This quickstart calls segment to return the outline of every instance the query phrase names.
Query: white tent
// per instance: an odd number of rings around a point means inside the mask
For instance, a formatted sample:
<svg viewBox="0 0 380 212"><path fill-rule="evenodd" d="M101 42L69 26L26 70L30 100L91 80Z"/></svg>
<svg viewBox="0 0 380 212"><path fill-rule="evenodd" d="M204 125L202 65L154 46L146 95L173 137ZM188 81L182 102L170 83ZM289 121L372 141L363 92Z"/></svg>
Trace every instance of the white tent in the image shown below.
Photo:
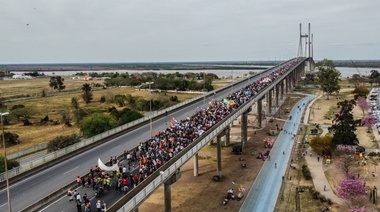
<svg viewBox="0 0 380 212"><path fill-rule="evenodd" d="M111 165L113 166L106 166L100 159L99 157L98 160L98 166L101 170L110 171L115 171L119 169L118 165L116 164Z"/></svg>

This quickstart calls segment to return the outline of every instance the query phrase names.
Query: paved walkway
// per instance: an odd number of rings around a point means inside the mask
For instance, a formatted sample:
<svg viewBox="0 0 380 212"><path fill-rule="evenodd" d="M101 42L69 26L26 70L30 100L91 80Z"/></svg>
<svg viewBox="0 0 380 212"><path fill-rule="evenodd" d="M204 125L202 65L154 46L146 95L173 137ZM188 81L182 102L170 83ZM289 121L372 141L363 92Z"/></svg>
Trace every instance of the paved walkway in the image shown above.
<svg viewBox="0 0 380 212"><path fill-rule="evenodd" d="M314 186L317 191L318 191L327 198L332 200L331 201L333 202L342 205L344 202L344 200L337 197L333 192L324 172L324 165L322 157L318 161L317 153L313 152L310 146L307 150L308 154L305 157L308 167L309 168L311 173ZM308 122L310 114L310 109L313 104L317 99L321 97L322 96L317 96L314 100L310 102L305 113L303 122L304 124L308 124ZM323 130L322 136L323 135L325 135L328 131L327 126L321 126ZM310 153L312 153L312 156L310 156Z"/></svg>

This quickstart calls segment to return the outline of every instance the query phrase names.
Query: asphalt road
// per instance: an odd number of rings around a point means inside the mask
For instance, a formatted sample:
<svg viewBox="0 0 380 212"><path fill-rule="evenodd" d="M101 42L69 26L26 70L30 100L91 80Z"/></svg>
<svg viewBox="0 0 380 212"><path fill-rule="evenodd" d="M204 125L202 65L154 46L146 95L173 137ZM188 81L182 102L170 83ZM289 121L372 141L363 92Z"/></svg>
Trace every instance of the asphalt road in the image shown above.
<svg viewBox="0 0 380 212"><path fill-rule="evenodd" d="M90 167L94 167L97 163L98 158L105 162L112 156L121 155L125 150L129 150L134 148L141 142L148 140L150 136L150 127L149 124L125 134L108 142L98 146L81 154L75 156L59 164L42 171L10 186L12 211L19 211L71 182L75 180L77 176L81 176L89 173ZM194 104L155 121L152 124L152 129L158 131L162 130L166 127L165 122L170 121L173 116L178 120L182 120L191 115L200 108L205 106L201 100ZM0 211L7 211L7 196L6 189L0 190ZM206 104L213 99L221 99L233 90L227 89L206 99ZM65 205L56 207L53 205L45 211L72 211L70 206L66 209L63 207L70 204L63 204ZM234 85L234 90L237 90L244 86L248 85L248 81L239 83L239 85ZM251 79L257 80L260 76L259 75ZM110 199L115 198L110 196Z"/></svg>
<svg viewBox="0 0 380 212"><path fill-rule="evenodd" d="M289 160L294 142L293 135L297 133L298 128L303 113L306 108L307 103L313 99L313 95L308 95L308 96L300 100L293 108L290 112L288 117L292 116L291 120L288 118L283 127L283 131L280 131L275 143L270 152L271 160L266 160L247 196L240 210L242 212L246 212L250 211L254 212L259 211L273 211L275 207L281 186L282 182L282 178L285 174L286 169L289 165Z"/></svg>

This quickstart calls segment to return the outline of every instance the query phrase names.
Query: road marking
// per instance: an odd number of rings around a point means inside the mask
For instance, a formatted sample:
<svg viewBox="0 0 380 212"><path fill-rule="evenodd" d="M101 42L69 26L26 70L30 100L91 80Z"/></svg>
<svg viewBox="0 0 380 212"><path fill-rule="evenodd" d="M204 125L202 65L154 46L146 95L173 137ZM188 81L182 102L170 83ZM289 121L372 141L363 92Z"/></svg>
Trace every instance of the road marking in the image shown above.
<svg viewBox="0 0 380 212"><path fill-rule="evenodd" d="M0 205L0 208L8 204L6 203L2 204L4 205Z"/></svg>
<svg viewBox="0 0 380 212"><path fill-rule="evenodd" d="M68 171L63 173L63 175L64 175L74 170L75 169L79 168L81 166L76 166L78 167L75 167L72 169Z"/></svg>
<svg viewBox="0 0 380 212"><path fill-rule="evenodd" d="M40 212L45 210L57 202L66 197L66 195L63 196L57 200L52 203L48 205L44 208L39 211Z"/></svg>

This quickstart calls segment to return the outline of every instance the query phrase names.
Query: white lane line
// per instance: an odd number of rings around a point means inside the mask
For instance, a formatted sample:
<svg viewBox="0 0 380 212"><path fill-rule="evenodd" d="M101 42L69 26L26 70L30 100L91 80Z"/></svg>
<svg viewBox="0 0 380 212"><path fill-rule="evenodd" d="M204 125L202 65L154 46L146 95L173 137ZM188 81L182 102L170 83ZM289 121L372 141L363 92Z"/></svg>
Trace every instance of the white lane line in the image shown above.
<svg viewBox="0 0 380 212"><path fill-rule="evenodd" d="M63 175L64 175L74 170L75 169L79 168L81 166L76 166L78 167L75 167L72 169L63 173Z"/></svg>
<svg viewBox="0 0 380 212"><path fill-rule="evenodd" d="M54 204L66 197L66 195L63 196L57 200L52 203L48 205L44 208L39 211L40 212L45 210Z"/></svg>
<svg viewBox="0 0 380 212"><path fill-rule="evenodd" d="M2 204L4 205L0 205L0 208L8 204L6 203Z"/></svg>

